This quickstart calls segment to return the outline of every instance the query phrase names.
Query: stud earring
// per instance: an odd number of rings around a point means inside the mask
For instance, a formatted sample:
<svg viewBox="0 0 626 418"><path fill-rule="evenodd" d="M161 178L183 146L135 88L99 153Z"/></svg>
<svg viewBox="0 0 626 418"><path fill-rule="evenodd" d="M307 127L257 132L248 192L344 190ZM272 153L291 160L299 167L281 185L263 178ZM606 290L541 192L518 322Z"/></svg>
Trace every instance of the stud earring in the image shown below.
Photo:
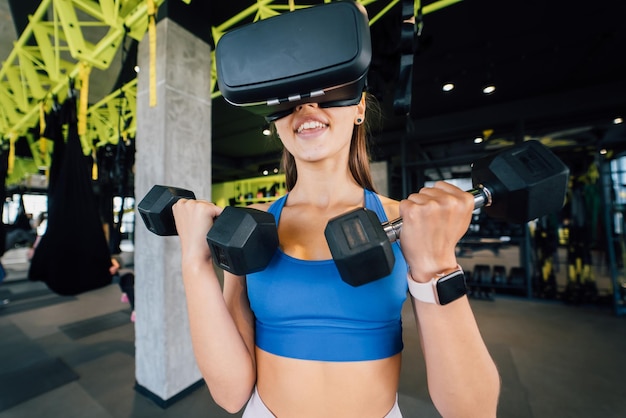
<svg viewBox="0 0 626 418"><path fill-rule="evenodd" d="M363 122L363 119L361 118L357 118L356 120L356 124L359 125Z"/></svg>

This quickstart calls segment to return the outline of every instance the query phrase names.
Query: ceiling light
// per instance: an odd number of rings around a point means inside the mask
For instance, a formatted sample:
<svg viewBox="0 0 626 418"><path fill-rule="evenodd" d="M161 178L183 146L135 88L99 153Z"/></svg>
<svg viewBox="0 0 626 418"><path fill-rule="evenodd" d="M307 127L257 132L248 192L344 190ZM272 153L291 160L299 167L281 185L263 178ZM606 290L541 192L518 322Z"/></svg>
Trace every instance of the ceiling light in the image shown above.
<svg viewBox="0 0 626 418"><path fill-rule="evenodd" d="M483 142L483 138L481 137L476 137L473 142L476 144L479 144Z"/></svg>
<svg viewBox="0 0 626 418"><path fill-rule="evenodd" d="M273 173L274 174L278 174L279 170L277 163L271 163L267 164L264 164L260 166L259 166L258 170L263 176L267 176Z"/></svg>
<svg viewBox="0 0 626 418"><path fill-rule="evenodd" d="M269 136L271 135L271 131L269 125L267 124L263 127L262 134L265 136Z"/></svg>
<svg viewBox="0 0 626 418"><path fill-rule="evenodd" d="M448 92L454 89L455 87L456 86L452 83L445 83L442 87L442 89L444 92Z"/></svg>
<svg viewBox="0 0 626 418"><path fill-rule="evenodd" d="M614 124L619 124L623 123L623 118L619 117L616 117L613 121Z"/></svg>
<svg viewBox="0 0 626 418"><path fill-rule="evenodd" d="M492 94L496 89L495 85L494 85L491 84L484 87L483 88L483 93L487 95Z"/></svg>

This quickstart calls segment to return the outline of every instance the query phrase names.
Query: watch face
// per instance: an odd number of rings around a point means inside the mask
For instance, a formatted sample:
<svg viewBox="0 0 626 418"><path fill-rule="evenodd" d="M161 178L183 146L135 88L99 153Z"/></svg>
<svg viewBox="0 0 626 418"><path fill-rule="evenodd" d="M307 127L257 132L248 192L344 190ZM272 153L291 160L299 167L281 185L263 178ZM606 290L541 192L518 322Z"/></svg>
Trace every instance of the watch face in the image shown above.
<svg viewBox="0 0 626 418"><path fill-rule="evenodd" d="M436 285L437 289L437 294L440 305L445 305L467 294L464 272L459 270L448 275L438 280Z"/></svg>

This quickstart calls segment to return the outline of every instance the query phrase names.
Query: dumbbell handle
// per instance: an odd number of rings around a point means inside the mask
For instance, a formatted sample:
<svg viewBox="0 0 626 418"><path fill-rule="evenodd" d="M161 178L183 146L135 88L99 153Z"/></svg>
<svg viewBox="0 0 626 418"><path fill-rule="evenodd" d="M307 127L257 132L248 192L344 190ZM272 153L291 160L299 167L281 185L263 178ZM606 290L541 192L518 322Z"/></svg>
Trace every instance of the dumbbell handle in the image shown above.
<svg viewBox="0 0 626 418"><path fill-rule="evenodd" d="M466 191L472 195L473 195L474 201L474 209L476 209L492 205L492 192L487 188L482 185L477 186L479 187ZM394 242L399 240L403 222L402 218L398 218L395 220L382 223L382 226L390 242Z"/></svg>

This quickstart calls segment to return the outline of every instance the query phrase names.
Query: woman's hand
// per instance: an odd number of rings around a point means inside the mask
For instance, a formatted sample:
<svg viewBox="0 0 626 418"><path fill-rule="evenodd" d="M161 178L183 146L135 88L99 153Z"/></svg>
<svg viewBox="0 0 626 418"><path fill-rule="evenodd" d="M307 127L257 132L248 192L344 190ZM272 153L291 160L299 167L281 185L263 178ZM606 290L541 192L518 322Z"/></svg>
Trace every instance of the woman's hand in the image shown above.
<svg viewBox="0 0 626 418"><path fill-rule="evenodd" d="M183 257L183 261L190 261L196 259L209 260L211 256L208 244L206 240L207 233L213 225L216 217L220 215L223 209L210 202L199 200L179 199L172 207L172 211L178 235L180 239Z"/></svg>
<svg viewBox="0 0 626 418"><path fill-rule="evenodd" d="M455 249L458 242L468 229L474 207L474 200L472 195L447 182L439 181L432 187L424 187L417 193L412 194L406 199L400 202L400 214L403 220L401 236L401 247L410 269L411 276L415 281L426 282L437 274L453 268L457 265Z"/></svg>

